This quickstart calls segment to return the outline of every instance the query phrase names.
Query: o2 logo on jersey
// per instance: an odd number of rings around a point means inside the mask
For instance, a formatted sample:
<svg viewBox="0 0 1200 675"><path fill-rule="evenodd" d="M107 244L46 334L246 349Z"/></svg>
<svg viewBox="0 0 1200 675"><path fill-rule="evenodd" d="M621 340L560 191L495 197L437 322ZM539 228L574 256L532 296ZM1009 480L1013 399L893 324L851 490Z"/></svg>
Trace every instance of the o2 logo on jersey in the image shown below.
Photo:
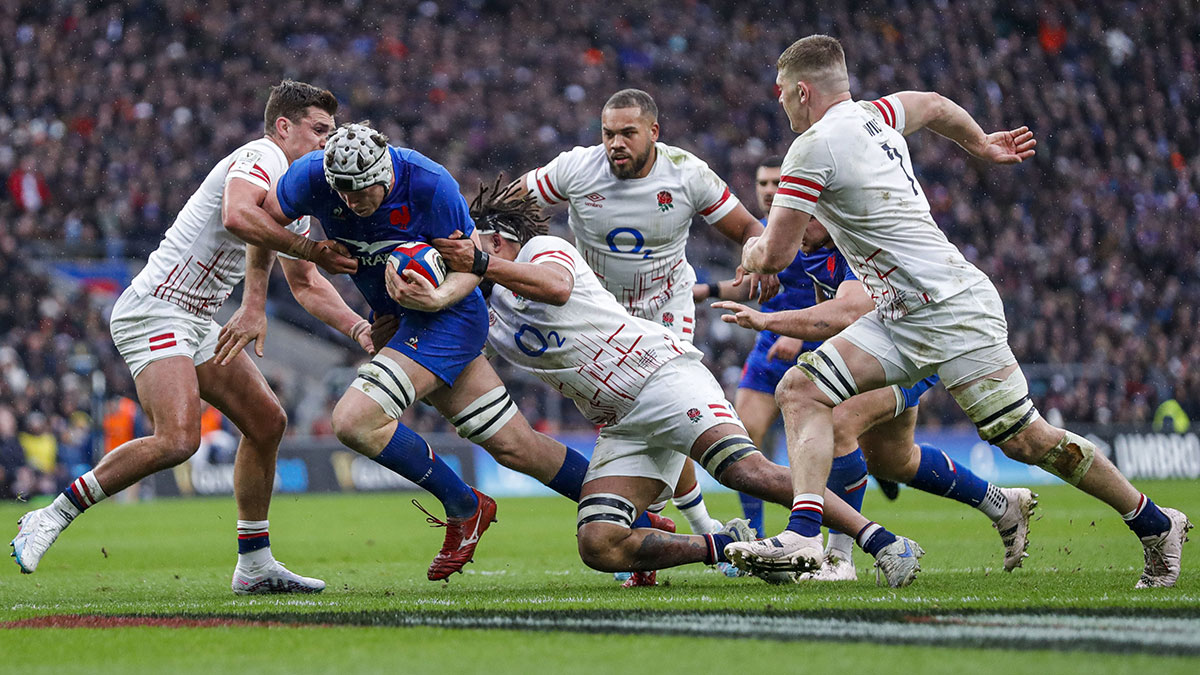
<svg viewBox="0 0 1200 675"><path fill-rule="evenodd" d="M561 347L566 343L566 338L561 337L557 331L551 331L544 335L539 329L528 324L523 324L514 336L516 346L526 355L534 358L542 356L549 347L550 340L554 341L556 347Z"/></svg>
<svg viewBox="0 0 1200 675"><path fill-rule="evenodd" d="M641 259L652 259L653 249L644 248L646 237L636 228L622 227L611 230L606 237L606 241L611 251L616 253L643 254ZM627 236L632 236L633 240L631 245Z"/></svg>

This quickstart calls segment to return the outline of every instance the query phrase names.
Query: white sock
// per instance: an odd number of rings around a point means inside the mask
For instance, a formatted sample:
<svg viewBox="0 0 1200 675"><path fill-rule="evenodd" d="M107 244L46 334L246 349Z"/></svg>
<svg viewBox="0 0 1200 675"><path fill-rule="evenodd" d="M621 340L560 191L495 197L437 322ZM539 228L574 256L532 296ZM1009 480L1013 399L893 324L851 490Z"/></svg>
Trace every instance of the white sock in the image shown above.
<svg viewBox="0 0 1200 675"><path fill-rule="evenodd" d="M82 512L64 495L60 493L54 500L49 511L56 516L64 528L76 517Z"/></svg>
<svg viewBox="0 0 1200 675"><path fill-rule="evenodd" d="M667 505L667 501L659 501L661 502L656 502L647 507L647 512L652 513L656 515L660 515Z"/></svg>
<svg viewBox="0 0 1200 675"><path fill-rule="evenodd" d="M678 508L688 521L693 533L700 534L709 534L713 520L709 514L702 496L700 485L696 483L693 488L683 495L672 499L672 503Z"/></svg>
<svg viewBox="0 0 1200 675"><path fill-rule="evenodd" d="M976 508L985 514L994 522L1000 519L1007 509L1008 505L1008 501L1000 488L990 482L984 498Z"/></svg>
<svg viewBox="0 0 1200 675"><path fill-rule="evenodd" d="M239 540L247 539L268 538L269 520L263 520L257 521L237 520L237 529ZM245 567L259 567L273 560L273 556L268 542L267 546L245 553L238 553L238 565Z"/></svg>
<svg viewBox="0 0 1200 675"><path fill-rule="evenodd" d="M854 538L846 534L839 532L830 532L827 539L826 548L826 554L847 561L852 562L852 552L855 542Z"/></svg>

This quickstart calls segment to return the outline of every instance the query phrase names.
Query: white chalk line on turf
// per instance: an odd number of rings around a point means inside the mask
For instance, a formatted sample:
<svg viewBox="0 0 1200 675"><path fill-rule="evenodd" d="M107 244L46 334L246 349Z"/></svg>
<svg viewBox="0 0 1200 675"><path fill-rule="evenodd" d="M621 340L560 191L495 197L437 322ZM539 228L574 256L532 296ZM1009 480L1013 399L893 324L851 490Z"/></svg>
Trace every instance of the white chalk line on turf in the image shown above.
<svg viewBox="0 0 1200 675"><path fill-rule="evenodd" d="M626 615L586 612L574 614L404 615L395 618L398 625L546 631L682 634L695 636L801 640L861 641L888 644L915 644L989 648L1034 648L1064 650L1096 650L1166 654L1200 654L1200 619L1188 618L1112 616L1090 616L1067 614L956 614L911 616L899 620L889 619L728 614L724 613L641 613Z"/></svg>

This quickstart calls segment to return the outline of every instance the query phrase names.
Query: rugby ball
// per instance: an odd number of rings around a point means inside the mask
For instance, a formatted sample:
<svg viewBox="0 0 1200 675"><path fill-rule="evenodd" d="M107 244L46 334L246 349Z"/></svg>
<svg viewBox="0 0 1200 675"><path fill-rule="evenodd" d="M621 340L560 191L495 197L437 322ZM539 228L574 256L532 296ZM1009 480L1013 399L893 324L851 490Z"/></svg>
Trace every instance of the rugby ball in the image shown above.
<svg viewBox="0 0 1200 675"><path fill-rule="evenodd" d="M411 270L425 278L435 287L439 286L445 279L447 272L445 263L441 255L436 249L424 242L418 241L410 241L399 244L390 254L386 264L400 274L405 270Z"/></svg>

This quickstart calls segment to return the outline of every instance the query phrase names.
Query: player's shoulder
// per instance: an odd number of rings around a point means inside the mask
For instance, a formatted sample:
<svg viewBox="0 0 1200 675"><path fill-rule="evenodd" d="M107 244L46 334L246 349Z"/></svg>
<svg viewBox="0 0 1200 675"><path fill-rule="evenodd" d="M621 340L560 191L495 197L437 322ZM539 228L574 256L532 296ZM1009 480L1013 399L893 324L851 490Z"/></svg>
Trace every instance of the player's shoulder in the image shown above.
<svg viewBox="0 0 1200 675"><path fill-rule="evenodd" d="M539 235L532 238L523 245L517 257L517 262L540 262L544 259L551 260L556 260L567 263L573 270L576 266L575 262L581 257L575 247L565 239L552 235Z"/></svg>
<svg viewBox="0 0 1200 675"><path fill-rule="evenodd" d="M398 173L406 173L410 192L414 197L423 194L432 195L445 181L452 181L457 188L457 183L447 169L442 165L414 149L394 146L389 146L389 150L397 165Z"/></svg>
<svg viewBox="0 0 1200 675"><path fill-rule="evenodd" d="M588 173L600 169L607 170L607 154L603 145L594 145L592 146L577 146L562 152L556 157L555 162L559 171Z"/></svg>
<svg viewBox="0 0 1200 675"><path fill-rule="evenodd" d="M685 149L663 143L657 142L656 147L659 160L670 169L687 174L691 174L705 171L709 169L708 164L693 153Z"/></svg>

